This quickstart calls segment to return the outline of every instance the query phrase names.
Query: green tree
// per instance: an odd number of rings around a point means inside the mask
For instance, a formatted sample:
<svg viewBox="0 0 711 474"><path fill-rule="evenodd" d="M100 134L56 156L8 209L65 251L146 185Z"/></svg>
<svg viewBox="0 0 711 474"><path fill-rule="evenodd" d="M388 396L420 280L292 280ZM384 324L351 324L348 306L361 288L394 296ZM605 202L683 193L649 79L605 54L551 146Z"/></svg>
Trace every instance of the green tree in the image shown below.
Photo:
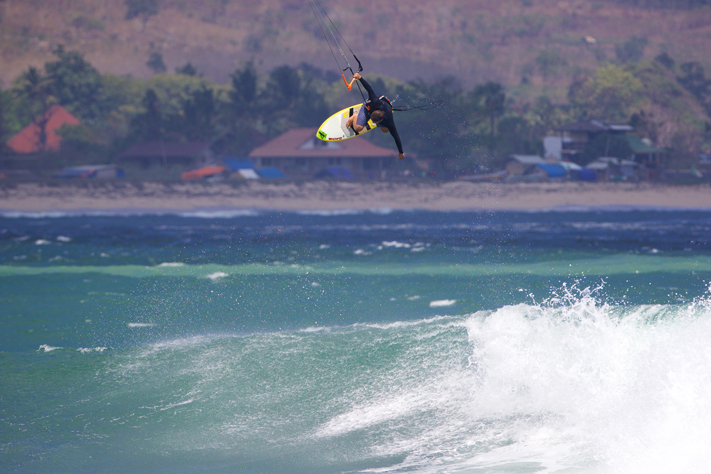
<svg viewBox="0 0 711 474"><path fill-rule="evenodd" d="M45 150L47 142L46 127L49 117L46 113L51 106L56 103L56 99L51 95L51 84L47 77L34 67L31 67L14 82L14 93L18 100L22 103L20 119L23 124L34 123L38 126L37 146L41 150Z"/></svg>
<svg viewBox="0 0 711 474"><path fill-rule="evenodd" d="M675 62L667 52L663 52L661 53L655 57L655 61L659 62L661 64L666 68L670 70L674 70L675 64Z"/></svg>
<svg viewBox="0 0 711 474"><path fill-rule="evenodd" d="M703 66L698 62L687 62L680 65L681 75L677 77L678 82L698 99L702 103L706 102L711 95L711 79L706 79Z"/></svg>
<svg viewBox="0 0 711 474"><path fill-rule="evenodd" d="M125 5L127 9L125 18L128 20L135 18L140 18L142 25L142 29L145 30L146 23L150 17L155 15L159 12L157 0L125 0Z"/></svg>
<svg viewBox="0 0 711 474"><path fill-rule="evenodd" d="M109 149L103 142L96 128L84 124L76 125L70 125L64 124L55 132L62 137L60 155L65 164L92 163L104 163L109 161Z"/></svg>
<svg viewBox="0 0 711 474"><path fill-rule="evenodd" d="M497 143L497 152L502 156L507 156L511 154L543 154L542 138L534 135L532 125L521 115L512 115L504 116L500 121L498 126Z"/></svg>
<svg viewBox="0 0 711 474"><path fill-rule="evenodd" d="M164 73L167 69L165 64L161 53L157 52L152 52L150 55L148 60L146 64L153 72L157 74Z"/></svg>
<svg viewBox="0 0 711 474"><path fill-rule="evenodd" d="M211 141L215 136L216 101L214 95L213 90L203 85L200 89L193 91L189 98L183 102L183 134L187 139L192 140Z"/></svg>
<svg viewBox="0 0 711 474"><path fill-rule="evenodd" d="M196 68L195 68L190 61L183 66L175 69L176 74L178 74L190 76L198 76L198 72Z"/></svg>
<svg viewBox="0 0 711 474"><path fill-rule="evenodd" d="M532 136L541 139L557 127L563 124L567 117L565 107L559 105L553 104L549 98L545 96L539 96L530 107L525 108L522 114L531 127L531 132Z"/></svg>
<svg viewBox="0 0 711 474"><path fill-rule="evenodd" d="M65 51L64 47L60 45L54 52L58 60L45 63L45 70L50 94L63 106L83 120L96 121L105 111L102 77L90 63L86 61L81 53L74 51Z"/></svg>
<svg viewBox="0 0 711 474"><path fill-rule="evenodd" d="M328 109L322 96L314 88L313 78L303 76L295 69L289 66L279 66L270 72L265 89L261 91L261 101L265 114L265 128L269 134L275 134L295 126L305 126L318 125L328 113Z"/></svg>
<svg viewBox="0 0 711 474"><path fill-rule="evenodd" d="M615 45L615 52L618 59L621 63L635 62L641 60L644 54L644 51L648 43L647 39L634 36L632 38L620 45L620 44Z"/></svg>
<svg viewBox="0 0 711 474"><path fill-rule="evenodd" d="M447 173L467 167L475 140L471 123L473 112L473 106L453 77L447 77L430 84L420 80L411 82L395 91L395 96L399 96L394 105L421 104L439 100L443 101L443 106L427 111L394 112L395 121L406 153L413 152L421 157L434 159L436 168L441 172ZM393 147L392 139L388 136L375 132L379 142L388 147ZM381 92L373 86L377 94Z"/></svg>
<svg viewBox="0 0 711 474"><path fill-rule="evenodd" d="M576 109L578 117L586 117L597 118L609 121L625 121L629 119L632 110L639 108L645 99L642 93L644 85L632 73L619 66L611 64L597 69L594 75L579 83L574 83L569 91L569 99L572 106Z"/></svg>
<svg viewBox="0 0 711 474"><path fill-rule="evenodd" d="M10 138L9 133L9 129L8 124L9 120L11 99L10 94L0 89L0 153L2 153L5 146L5 142Z"/></svg>
<svg viewBox="0 0 711 474"><path fill-rule="evenodd" d="M496 144L496 119L504 113L505 109L506 95L502 85L494 82L488 82L484 84L476 86L472 94L474 102L477 106L479 113L483 116L488 118L490 124L489 128L490 136L490 152L495 154Z"/></svg>
<svg viewBox="0 0 711 474"><path fill-rule="evenodd" d="M160 109L160 103L157 93L150 87L146 92L141 102L144 111L133 118L131 122L131 133L136 140L149 141L160 140L163 136L163 118Z"/></svg>
<svg viewBox="0 0 711 474"><path fill-rule="evenodd" d="M258 77L256 70L252 61L248 61L243 68L235 70L235 72L230 75L231 85L228 95L229 101L230 117L235 124L240 117L250 117L250 120L255 120L254 114L257 112L258 95L259 96L257 83Z"/></svg>

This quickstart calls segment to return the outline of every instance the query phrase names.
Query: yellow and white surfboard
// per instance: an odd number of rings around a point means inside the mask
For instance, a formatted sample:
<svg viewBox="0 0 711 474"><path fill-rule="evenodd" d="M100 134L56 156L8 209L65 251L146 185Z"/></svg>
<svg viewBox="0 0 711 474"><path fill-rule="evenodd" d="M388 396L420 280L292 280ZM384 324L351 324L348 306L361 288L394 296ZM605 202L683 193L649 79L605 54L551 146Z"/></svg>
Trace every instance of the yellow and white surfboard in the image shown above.
<svg viewBox="0 0 711 474"><path fill-rule="evenodd" d="M358 114L363 104L361 103L344 109L330 116L320 127L316 135L321 141L340 141L352 138L367 132L377 127L377 125L369 119L364 128L361 132L357 133L352 129L346 127L346 123L349 117Z"/></svg>

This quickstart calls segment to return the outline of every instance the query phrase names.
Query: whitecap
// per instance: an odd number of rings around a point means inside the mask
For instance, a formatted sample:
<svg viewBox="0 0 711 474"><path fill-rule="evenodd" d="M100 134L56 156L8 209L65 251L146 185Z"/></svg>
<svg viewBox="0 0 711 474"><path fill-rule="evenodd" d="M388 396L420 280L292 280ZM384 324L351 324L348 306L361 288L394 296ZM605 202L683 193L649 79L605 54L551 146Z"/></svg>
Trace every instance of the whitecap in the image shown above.
<svg viewBox="0 0 711 474"><path fill-rule="evenodd" d="M441 307L450 306L456 303L457 300L434 300L436 301L431 301L429 304L430 307Z"/></svg>
<svg viewBox="0 0 711 474"><path fill-rule="evenodd" d="M409 244L396 241L383 241L381 245L385 247L404 248L409 248L412 246Z"/></svg>
<svg viewBox="0 0 711 474"><path fill-rule="evenodd" d="M56 240L60 242L66 243L71 242L72 239L69 237L60 235L56 237Z"/></svg>
<svg viewBox="0 0 711 474"><path fill-rule="evenodd" d="M102 352L106 350L108 348L104 347L95 347L93 348L78 348L77 351L83 353L98 352Z"/></svg>
<svg viewBox="0 0 711 474"><path fill-rule="evenodd" d="M183 266L186 264L179 262L165 262L160 264L159 263L158 267L178 267Z"/></svg>
<svg viewBox="0 0 711 474"><path fill-rule="evenodd" d="M56 347L45 344L44 344L40 346L39 345L38 351L49 352L60 349L62 349L62 347Z"/></svg>
<svg viewBox="0 0 711 474"><path fill-rule="evenodd" d="M35 245L47 245L51 243L50 241L43 239L37 239L39 240L35 241Z"/></svg>
<svg viewBox="0 0 711 474"><path fill-rule="evenodd" d="M214 272L214 273L207 275L206 274L206 278L210 279L214 281L221 278L228 277L229 275L228 273L222 272Z"/></svg>
<svg viewBox="0 0 711 474"><path fill-rule="evenodd" d="M135 323L131 322L126 325L130 328L137 328L152 327L156 325L152 323L151 323Z"/></svg>

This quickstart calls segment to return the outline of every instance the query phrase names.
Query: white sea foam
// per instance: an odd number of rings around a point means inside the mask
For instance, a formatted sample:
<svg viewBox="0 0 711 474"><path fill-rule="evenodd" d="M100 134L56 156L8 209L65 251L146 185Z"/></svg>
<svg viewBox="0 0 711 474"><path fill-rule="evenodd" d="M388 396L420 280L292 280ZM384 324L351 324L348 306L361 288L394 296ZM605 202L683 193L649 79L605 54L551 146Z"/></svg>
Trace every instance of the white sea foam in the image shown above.
<svg viewBox="0 0 711 474"><path fill-rule="evenodd" d="M161 412L162 411L170 409L181 406L187 405L192 403L196 400L192 398L187 400L170 404L160 408Z"/></svg>
<svg viewBox="0 0 711 474"><path fill-rule="evenodd" d="M185 265L184 263L178 262L165 262L160 264L159 263L158 267L180 267Z"/></svg>
<svg viewBox="0 0 711 474"><path fill-rule="evenodd" d="M56 237L56 240L60 242L67 243L72 241L73 240L69 237L60 235Z"/></svg>
<svg viewBox="0 0 711 474"><path fill-rule="evenodd" d="M101 352L107 350L107 347L95 347L93 348L78 348L77 351L82 353Z"/></svg>
<svg viewBox="0 0 711 474"><path fill-rule="evenodd" d="M144 323L134 322L130 322L126 325L130 328L141 328L152 327L156 325L153 323Z"/></svg>
<svg viewBox="0 0 711 474"><path fill-rule="evenodd" d="M383 247L390 248L390 247L395 248L409 248L413 247L409 244L396 241L383 241L381 244Z"/></svg>
<svg viewBox="0 0 711 474"><path fill-rule="evenodd" d="M451 306L455 304L456 300L451 299L453 300L446 299L448 300L439 300L431 301L429 304L430 307L442 307Z"/></svg>
<svg viewBox="0 0 711 474"><path fill-rule="evenodd" d="M47 245L52 243L48 240L44 239L39 239L35 241L35 245Z"/></svg>
<svg viewBox="0 0 711 474"><path fill-rule="evenodd" d="M62 349L62 347L56 347L45 344L39 346L38 351L46 352L50 352L56 350Z"/></svg>
<svg viewBox="0 0 711 474"><path fill-rule="evenodd" d="M207 278L214 281L215 281L222 278L228 277L229 275L228 273L217 271L219 272L215 272L205 276Z"/></svg>
<svg viewBox="0 0 711 474"><path fill-rule="evenodd" d="M342 210L305 210L293 211L297 214L302 215L325 216L324 217L336 216L355 215L360 215L366 212L362 210L340 209Z"/></svg>
<svg viewBox="0 0 711 474"><path fill-rule="evenodd" d="M711 358L707 342L711 337L711 297L700 297L691 304L678 306L656 305L625 307L602 303L597 297L601 290L562 287L542 304L521 304L478 313L465 317L383 325L364 325L397 331L388 335L376 334L377 341L396 336L400 350L407 348L405 334L417 341L411 357L394 359L382 372L370 374L365 385L345 397L347 407L314 430L315 439L350 436L382 440L369 446L373 456L403 456L403 463L373 471L392 472L499 472L518 465L518 472L578 472L631 473L704 472L711 460L707 447L711 442ZM469 344L467 364L451 364L459 355L454 349L460 342L450 337L463 329Z"/></svg>
<svg viewBox="0 0 711 474"><path fill-rule="evenodd" d="M528 446L545 430L544 443L539 443L539 460L553 454L555 449L567 449L571 458L590 466L603 463L602 472L638 473L699 472L698 467L711 465L711 455L705 447L711 442L711 402L706 395L711 389L711 353L706 342L711 336L711 312L705 300L683 308L653 305L625 309L601 304L588 292L575 300L549 306L517 305L469 318L467 326L473 351L469 361L479 380L472 402L479 417L502 420L512 417L533 417L518 426L514 435L518 445ZM492 451L507 451L508 461L523 460L508 447Z"/></svg>

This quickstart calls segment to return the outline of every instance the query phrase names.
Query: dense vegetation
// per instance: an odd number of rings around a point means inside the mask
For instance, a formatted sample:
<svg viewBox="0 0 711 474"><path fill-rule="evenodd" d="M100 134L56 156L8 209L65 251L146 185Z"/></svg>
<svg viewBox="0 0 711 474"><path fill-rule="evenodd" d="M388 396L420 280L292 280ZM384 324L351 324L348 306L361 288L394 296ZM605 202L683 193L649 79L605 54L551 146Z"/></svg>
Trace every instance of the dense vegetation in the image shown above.
<svg viewBox="0 0 711 474"><path fill-rule="evenodd" d="M234 70L227 84L217 84L204 77L189 62L172 73L158 71L149 80L99 73L80 53L58 47L43 69L29 67L8 89L0 92L0 137L3 143L24 126L38 119L53 103L61 104L80 119L83 125L60 129L64 145L54 161L57 165L84 162L110 162L116 154L134 142L153 140L211 142L216 153L238 156L247 154L253 147L295 126L318 126L332 111L361 99L359 95L345 91L339 77L304 63L300 67L280 66L261 76L251 61ZM418 81L404 83L388 77L367 76L376 91L386 93L399 104L413 104L442 99L445 106L428 112L412 111L398 114L396 120L407 153L434 160L442 169L467 171L475 166L497 168L509 153L542 153L542 138L562 124L579 119L592 118L633 123L639 135L671 149L673 164L680 166L711 145L711 128L707 119L711 112L711 81L700 64L692 62L677 65L669 55L659 55L655 61L617 61L603 66L588 75L578 77L570 84L567 104L554 103L544 95L532 101L513 100L502 85L491 81L466 90L452 78L429 83ZM383 146L394 147L390 136L368 135ZM593 150L582 155L583 161L594 157Z"/></svg>

